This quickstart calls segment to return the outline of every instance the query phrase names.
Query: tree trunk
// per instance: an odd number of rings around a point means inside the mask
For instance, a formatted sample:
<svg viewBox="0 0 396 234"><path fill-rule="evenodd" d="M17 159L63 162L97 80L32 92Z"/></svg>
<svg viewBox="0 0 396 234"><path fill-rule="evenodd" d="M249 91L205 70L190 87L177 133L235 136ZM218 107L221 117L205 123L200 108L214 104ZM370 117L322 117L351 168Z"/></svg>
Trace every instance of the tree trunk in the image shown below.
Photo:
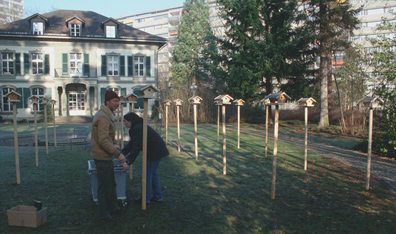
<svg viewBox="0 0 396 234"><path fill-rule="evenodd" d="M320 57L320 80L321 78L320 87L320 95L321 99L320 114L320 119L318 127L321 128L327 127L329 125L328 106L328 83L329 69L328 62L329 64L328 54L323 48ZM321 42L321 47L326 49L325 42Z"/></svg>

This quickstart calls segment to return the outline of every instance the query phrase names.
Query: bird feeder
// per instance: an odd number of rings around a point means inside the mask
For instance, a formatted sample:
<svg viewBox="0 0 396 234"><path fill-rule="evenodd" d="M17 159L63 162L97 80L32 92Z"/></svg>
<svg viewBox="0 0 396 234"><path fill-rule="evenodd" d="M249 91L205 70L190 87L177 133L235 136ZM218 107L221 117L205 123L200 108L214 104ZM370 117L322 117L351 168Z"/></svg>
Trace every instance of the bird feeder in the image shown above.
<svg viewBox="0 0 396 234"><path fill-rule="evenodd" d="M314 102L317 102L311 97L307 98L302 98L297 101L298 102L300 106L304 107L305 111L304 109L305 128L305 142L304 161L304 170L307 170L308 164L308 153L307 155L308 147L308 107L312 107L314 106Z"/></svg>
<svg viewBox="0 0 396 234"><path fill-rule="evenodd" d="M240 106L244 105L245 101L241 99L237 99L233 101L234 104L238 106Z"/></svg>
<svg viewBox="0 0 396 234"><path fill-rule="evenodd" d="M139 94L139 98L154 98L154 94L157 92L159 92L159 90L155 88L155 87L151 85L146 85L148 86L144 86L139 89L138 90Z"/></svg>
<svg viewBox="0 0 396 234"><path fill-rule="evenodd" d="M176 99L172 102L174 102L176 106L181 106L183 101L184 100L178 99Z"/></svg>
<svg viewBox="0 0 396 234"><path fill-rule="evenodd" d="M190 104L201 104L201 101L204 100L200 97L198 96L194 96L188 99L188 100Z"/></svg>
<svg viewBox="0 0 396 234"><path fill-rule="evenodd" d="M172 101L168 99L168 100L163 101L163 102L166 106L170 106L172 102Z"/></svg>
<svg viewBox="0 0 396 234"><path fill-rule="evenodd" d="M40 100L42 104L47 104L50 100L48 98L42 97L41 96Z"/></svg>
<svg viewBox="0 0 396 234"><path fill-rule="evenodd" d="M380 107L383 102L383 100L377 97L365 97L358 102L358 103L362 103L362 107L369 108L376 108Z"/></svg>
<svg viewBox="0 0 396 234"><path fill-rule="evenodd" d="M15 92L16 91L12 91L10 92L6 95L8 98L8 102L14 103L19 102L20 102L19 98L22 96L20 94Z"/></svg>
<svg viewBox="0 0 396 234"><path fill-rule="evenodd" d="M305 107L314 107L314 103L317 101L311 97L308 98L302 98L297 101L298 102L300 106Z"/></svg>
<svg viewBox="0 0 396 234"><path fill-rule="evenodd" d="M126 99L124 96L120 96L120 102L124 102Z"/></svg>
<svg viewBox="0 0 396 234"><path fill-rule="evenodd" d="M34 96L29 97L29 100L34 104L38 103L39 102L39 98L37 96L33 95Z"/></svg>
<svg viewBox="0 0 396 234"><path fill-rule="evenodd" d="M131 94L127 96L126 97L126 101L131 102L132 101L136 101L136 100L138 96L132 93L133 94Z"/></svg>
<svg viewBox="0 0 396 234"><path fill-rule="evenodd" d="M231 104L231 102L233 99L232 97L227 94L223 95L220 95L215 98L215 102L216 100L220 106L221 105Z"/></svg>
<svg viewBox="0 0 396 234"><path fill-rule="evenodd" d="M243 104L244 106L244 100L240 99L235 99L233 103L237 106L237 126L238 142L238 150L240 147L240 108Z"/></svg>
<svg viewBox="0 0 396 234"><path fill-rule="evenodd" d="M291 100L291 97L289 96L284 92L280 93L277 93L271 94L267 96L262 100L264 101L269 100L269 103L266 105L280 105L286 103L287 103L288 100Z"/></svg>

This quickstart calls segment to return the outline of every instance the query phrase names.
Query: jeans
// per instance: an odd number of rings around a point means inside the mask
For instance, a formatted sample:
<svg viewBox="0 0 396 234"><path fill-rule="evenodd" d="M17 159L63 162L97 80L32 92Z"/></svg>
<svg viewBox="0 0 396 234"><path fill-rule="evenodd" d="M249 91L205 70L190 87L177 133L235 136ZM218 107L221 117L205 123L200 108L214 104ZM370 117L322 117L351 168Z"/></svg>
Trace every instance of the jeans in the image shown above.
<svg viewBox="0 0 396 234"><path fill-rule="evenodd" d="M103 219L111 217L110 213L118 209L118 204L117 200L116 187L114 168L112 160L107 161L101 160L94 160L96 165L98 182L98 211L99 219Z"/></svg>
<svg viewBox="0 0 396 234"><path fill-rule="evenodd" d="M160 160L156 160L158 161L147 161L147 171L146 190L146 202L150 201L151 188L153 191L153 198L159 201L162 201L163 199L160 182L157 170L160 162Z"/></svg>

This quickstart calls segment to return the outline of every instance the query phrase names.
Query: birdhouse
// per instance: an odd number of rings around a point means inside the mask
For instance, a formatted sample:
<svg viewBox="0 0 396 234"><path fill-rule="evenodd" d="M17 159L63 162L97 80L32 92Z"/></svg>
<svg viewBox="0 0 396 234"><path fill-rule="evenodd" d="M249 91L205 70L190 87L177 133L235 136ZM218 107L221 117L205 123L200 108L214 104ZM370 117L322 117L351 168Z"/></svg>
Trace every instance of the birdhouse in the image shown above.
<svg viewBox="0 0 396 234"><path fill-rule="evenodd" d="M126 99L124 96L120 96L120 102L124 102Z"/></svg>
<svg viewBox="0 0 396 234"><path fill-rule="evenodd" d="M34 96L29 97L29 100L33 103L38 103L39 102L39 98L37 96L33 95Z"/></svg>
<svg viewBox="0 0 396 234"><path fill-rule="evenodd" d="M8 98L8 102L20 102L19 98L22 96L14 91L12 91L10 92L6 95Z"/></svg>
<svg viewBox="0 0 396 234"><path fill-rule="evenodd" d="M298 102L300 106L307 107L312 107L314 106L314 102L316 102L316 100L315 100L311 97L309 98L302 98L297 101Z"/></svg>
<svg viewBox="0 0 396 234"><path fill-rule="evenodd" d="M237 99L233 101L234 104L238 106L240 106L244 105L245 101L241 99Z"/></svg>
<svg viewBox="0 0 396 234"><path fill-rule="evenodd" d="M363 103L362 107L371 108L376 108L380 107L380 106L383 102L383 100L377 97L365 97L358 102L359 103Z"/></svg>
<svg viewBox="0 0 396 234"><path fill-rule="evenodd" d="M136 95L132 93L133 94L131 94L126 97L126 101L131 102L137 101L135 100L138 98L137 95Z"/></svg>
<svg viewBox="0 0 396 234"><path fill-rule="evenodd" d="M215 98L215 102L216 100L220 106L220 104L224 105L227 104L231 104L231 102L233 99L232 97L227 94L223 95L220 95Z"/></svg>
<svg viewBox="0 0 396 234"><path fill-rule="evenodd" d="M138 90L139 94L139 98L154 98L154 94L157 92L159 92L155 87L151 85L146 85L148 86L144 86L139 89Z"/></svg>
<svg viewBox="0 0 396 234"><path fill-rule="evenodd" d="M171 100L167 99L169 100L165 100L163 103L167 106L170 106L171 104Z"/></svg>
<svg viewBox="0 0 396 234"><path fill-rule="evenodd" d="M55 100L50 100L50 104L53 105L55 105L57 101Z"/></svg>
<svg viewBox="0 0 396 234"><path fill-rule="evenodd" d="M184 102L180 99L177 99L172 102L176 103L174 104L178 106L182 105L182 102Z"/></svg>
<svg viewBox="0 0 396 234"><path fill-rule="evenodd" d="M47 104L50 100L48 98L42 97L41 96L40 100L42 104Z"/></svg>
<svg viewBox="0 0 396 234"><path fill-rule="evenodd" d="M284 92L280 93L277 93L271 94L267 96L262 100L264 101L269 100L269 103L266 105L277 105L286 103L288 100L292 100L290 99L292 98L285 93Z"/></svg>
<svg viewBox="0 0 396 234"><path fill-rule="evenodd" d="M193 96L195 97L192 97L189 99L188 100L190 104L201 104L202 99L203 100L202 98L198 96Z"/></svg>

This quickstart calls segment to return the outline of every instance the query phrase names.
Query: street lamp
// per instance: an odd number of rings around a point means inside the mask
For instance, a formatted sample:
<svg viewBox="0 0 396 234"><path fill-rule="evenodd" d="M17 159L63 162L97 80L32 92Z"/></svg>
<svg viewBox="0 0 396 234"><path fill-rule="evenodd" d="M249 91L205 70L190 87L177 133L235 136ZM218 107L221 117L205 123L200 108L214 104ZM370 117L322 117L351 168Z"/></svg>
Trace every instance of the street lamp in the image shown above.
<svg viewBox="0 0 396 234"><path fill-rule="evenodd" d="M197 85L194 83L190 86L190 90L191 89L193 93L193 98L195 95L195 93L197 89Z"/></svg>

